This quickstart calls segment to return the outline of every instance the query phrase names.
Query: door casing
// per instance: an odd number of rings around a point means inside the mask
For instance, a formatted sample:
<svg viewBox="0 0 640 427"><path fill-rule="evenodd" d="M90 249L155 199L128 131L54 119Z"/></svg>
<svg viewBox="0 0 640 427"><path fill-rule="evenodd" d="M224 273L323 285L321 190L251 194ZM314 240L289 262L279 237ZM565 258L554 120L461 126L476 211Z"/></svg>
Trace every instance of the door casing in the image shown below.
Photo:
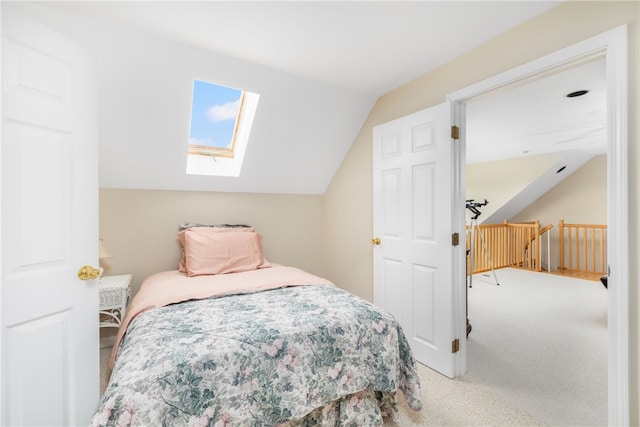
<svg viewBox="0 0 640 427"><path fill-rule="evenodd" d="M628 189L628 170L627 43L627 26L621 26L502 73L448 95L447 99L452 105L452 124L460 128L460 142L453 154L453 168L454 230L462 234L465 228L465 178L464 174L466 138L466 119L465 104L473 98L510 85L519 83L598 56L605 56L607 75L607 132L608 136L607 169L608 254L609 266L608 311L608 425L629 425L629 313L628 298L629 294ZM454 254L453 267L455 329L459 337L466 336L466 308L464 258L465 252L461 249ZM455 368L456 376L464 375L467 368L467 348L465 340L461 340Z"/></svg>

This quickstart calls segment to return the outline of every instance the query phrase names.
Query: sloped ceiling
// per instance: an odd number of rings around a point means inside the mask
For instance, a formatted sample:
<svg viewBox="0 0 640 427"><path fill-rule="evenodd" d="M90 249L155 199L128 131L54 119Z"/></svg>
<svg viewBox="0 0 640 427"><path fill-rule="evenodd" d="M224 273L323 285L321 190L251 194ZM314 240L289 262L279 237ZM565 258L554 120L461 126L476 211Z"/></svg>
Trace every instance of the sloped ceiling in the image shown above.
<svg viewBox="0 0 640 427"><path fill-rule="evenodd" d="M100 183L101 187L318 194L322 195L379 96L560 3L557 2L129 2L42 2L42 8L31 5L23 6L44 21L88 46L97 56L100 157ZM200 79L260 93L261 97L240 178L186 176L185 170L192 79Z"/></svg>
<svg viewBox="0 0 640 427"><path fill-rule="evenodd" d="M501 223L505 220L511 220L538 199L582 167L594 156L590 153L582 151L565 151L556 153L530 157L514 158L473 165L466 170L473 173L468 175L467 186L467 191L479 195L470 197L478 202L488 199L490 203L480 209L481 215L478 219L478 223L493 224ZM479 182L471 182L470 175L474 175ZM470 211L467 210L467 219L470 219Z"/></svg>

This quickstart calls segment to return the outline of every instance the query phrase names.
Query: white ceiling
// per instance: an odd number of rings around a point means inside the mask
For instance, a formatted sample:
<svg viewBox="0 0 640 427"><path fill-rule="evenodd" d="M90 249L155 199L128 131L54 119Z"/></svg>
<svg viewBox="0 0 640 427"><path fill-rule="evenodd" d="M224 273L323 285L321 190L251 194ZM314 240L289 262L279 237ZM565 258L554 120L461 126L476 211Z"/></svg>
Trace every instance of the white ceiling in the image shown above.
<svg viewBox="0 0 640 427"><path fill-rule="evenodd" d="M566 151L578 151L594 155L606 153L607 146L606 137L606 61L601 57L585 64L581 64L534 81L492 94L467 104L467 145L466 149L467 163L477 163ZM566 97L568 93L587 89L588 94L578 97Z"/></svg>
<svg viewBox="0 0 640 427"><path fill-rule="evenodd" d="M182 169L167 173L180 149L167 154L169 160L150 163L146 175L138 173L138 157L150 148L136 145L143 139L131 139L132 130L143 136L147 131L137 124L122 128L121 94L111 93L100 108L112 115L102 122L112 124L101 136L101 184L112 187L185 189L250 192L323 193L377 98L562 2L558 1L282 1L220 1L172 2L168 1L112 2L94 1L44 2L45 6L90 19L72 31L71 21L59 20L76 36L94 38L93 43L111 56L100 63L114 69L103 85L110 87L131 87L133 82L120 83L120 76L127 78L144 72L116 64L128 58L137 65L153 67L167 48L167 62L152 80L163 80L166 86L179 66L174 57L195 65L201 56L201 69L242 80L243 87L251 91L251 81L262 80L257 86L268 84L272 93L261 102L262 121L255 126L240 179L181 180ZM593 62L468 104L468 161L477 162L555 151L576 149L603 150L606 144L601 144L605 117L604 69L601 63ZM175 133L156 125L154 145L170 147L179 137L183 123L176 123ZM129 106L159 107L167 103L150 92L139 100L129 96ZM128 52L119 56L123 43L150 47L145 54L134 57ZM579 88L591 90L586 97L567 99L564 95ZM309 95L319 102L291 103L296 94ZM123 41L126 34L140 34L135 43ZM141 40L147 36L166 41L150 44ZM110 30L99 30L92 22L103 22ZM177 53L178 46L185 46L187 54ZM207 58L197 52L211 52ZM292 181L291 176L306 176Z"/></svg>
<svg viewBox="0 0 640 427"><path fill-rule="evenodd" d="M210 51L282 71L332 86L375 96L380 96L537 15L553 7L562 1L530 1L219 1L161 1L115 2L83 1L46 3L63 9L113 22Z"/></svg>

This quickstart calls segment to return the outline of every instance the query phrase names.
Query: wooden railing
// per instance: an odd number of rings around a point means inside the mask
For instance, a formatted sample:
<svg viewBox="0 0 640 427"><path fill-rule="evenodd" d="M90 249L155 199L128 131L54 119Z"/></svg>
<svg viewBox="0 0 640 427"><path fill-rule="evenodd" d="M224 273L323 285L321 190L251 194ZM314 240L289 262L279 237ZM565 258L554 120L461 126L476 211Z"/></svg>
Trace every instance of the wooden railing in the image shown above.
<svg viewBox="0 0 640 427"><path fill-rule="evenodd" d="M581 273L606 275L606 234L607 226L594 224L566 224L563 220L559 220L559 269L564 270Z"/></svg>
<svg viewBox="0 0 640 427"><path fill-rule="evenodd" d="M514 267L537 271L541 271L541 241L538 237L550 229L551 225L541 228L539 221L528 223L510 223L506 221L502 224L482 224L471 228L467 227L467 250L470 250L469 259L467 265L467 274L474 274L485 271L506 267ZM471 250L471 243L473 239L473 250Z"/></svg>

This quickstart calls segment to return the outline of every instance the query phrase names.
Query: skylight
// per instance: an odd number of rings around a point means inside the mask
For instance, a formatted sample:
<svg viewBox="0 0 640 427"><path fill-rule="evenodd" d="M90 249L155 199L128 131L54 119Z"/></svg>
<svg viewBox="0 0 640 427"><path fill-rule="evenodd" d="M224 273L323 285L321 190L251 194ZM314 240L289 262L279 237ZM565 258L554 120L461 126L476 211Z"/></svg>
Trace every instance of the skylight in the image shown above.
<svg viewBox="0 0 640 427"><path fill-rule="evenodd" d="M244 91L194 79L192 103L187 168L187 174L230 176L239 176L240 171L258 101L259 95Z"/></svg>

